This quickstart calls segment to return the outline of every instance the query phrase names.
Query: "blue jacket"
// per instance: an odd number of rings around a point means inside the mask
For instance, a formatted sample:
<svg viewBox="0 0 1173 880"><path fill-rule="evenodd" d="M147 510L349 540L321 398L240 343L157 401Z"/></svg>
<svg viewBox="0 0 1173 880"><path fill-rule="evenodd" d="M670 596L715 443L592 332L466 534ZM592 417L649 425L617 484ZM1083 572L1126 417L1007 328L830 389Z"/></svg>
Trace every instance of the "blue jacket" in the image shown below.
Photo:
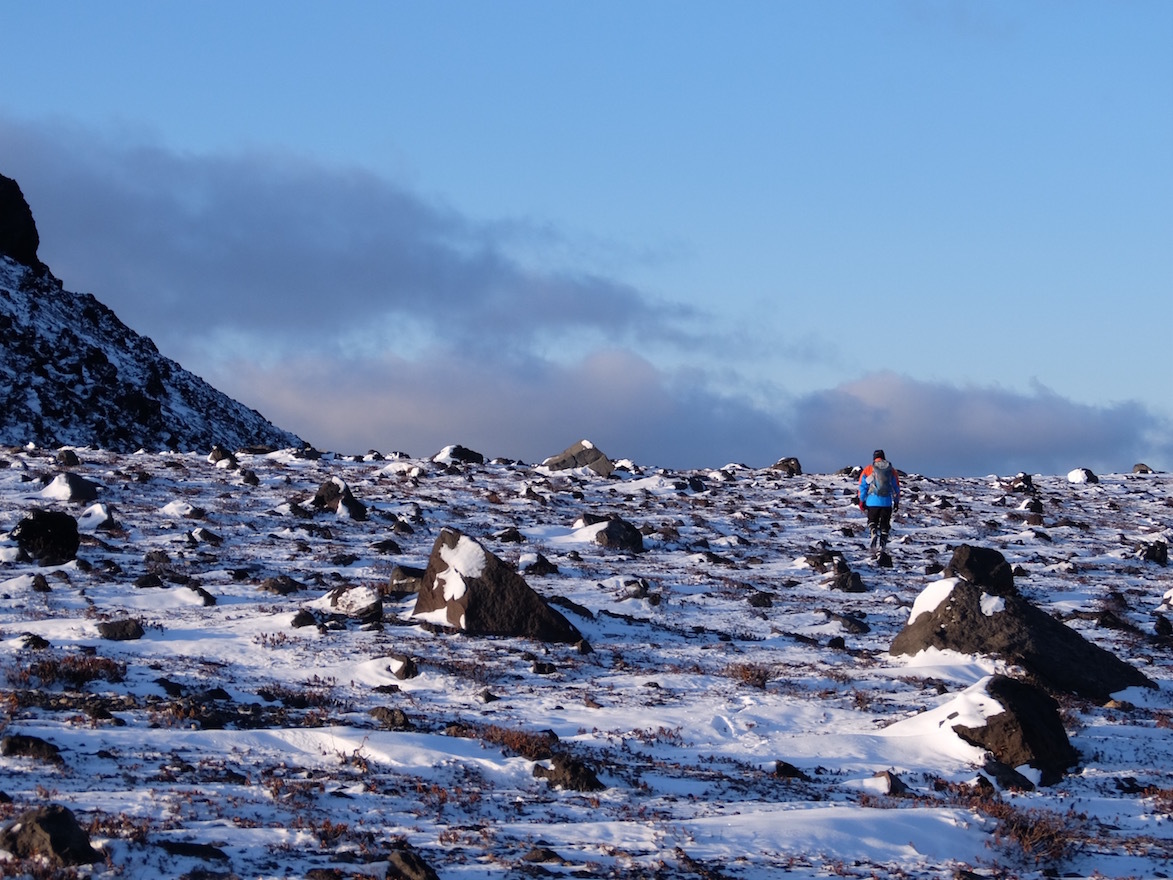
<svg viewBox="0 0 1173 880"><path fill-rule="evenodd" d="M873 472L873 465L868 465L861 473L858 494L859 501L869 507L891 507L898 502L900 488L897 470L892 466L892 491L890 496L880 496L870 493L869 478Z"/></svg>

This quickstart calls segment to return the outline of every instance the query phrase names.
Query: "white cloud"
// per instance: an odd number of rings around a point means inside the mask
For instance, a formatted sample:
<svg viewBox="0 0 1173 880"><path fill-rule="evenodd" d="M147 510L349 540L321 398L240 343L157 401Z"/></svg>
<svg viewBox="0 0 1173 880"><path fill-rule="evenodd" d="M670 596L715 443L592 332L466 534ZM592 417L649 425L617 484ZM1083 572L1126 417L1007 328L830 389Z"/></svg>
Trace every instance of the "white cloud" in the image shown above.
<svg viewBox="0 0 1173 880"><path fill-rule="evenodd" d="M1169 442L1160 440L1162 424L1150 411L1136 401L1096 407L1067 400L1039 386L1030 395L992 387L961 387L921 381L884 371L803 397L793 409L799 446L812 450L812 463L826 469L865 459L874 447L883 447L900 468L931 475L980 475L990 473L1062 473L1082 465L1101 472L1127 472L1142 457L1168 462Z"/></svg>

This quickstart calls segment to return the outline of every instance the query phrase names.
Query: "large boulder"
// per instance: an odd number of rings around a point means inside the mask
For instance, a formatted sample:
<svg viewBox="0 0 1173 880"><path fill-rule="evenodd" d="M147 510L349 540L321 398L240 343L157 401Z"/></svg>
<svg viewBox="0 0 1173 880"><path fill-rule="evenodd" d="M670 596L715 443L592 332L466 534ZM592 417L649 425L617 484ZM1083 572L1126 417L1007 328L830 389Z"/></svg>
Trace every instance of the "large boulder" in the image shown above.
<svg viewBox="0 0 1173 880"><path fill-rule="evenodd" d="M436 539L412 615L448 625L473 635L524 637L546 642L575 643L582 640L582 634L560 613L551 607L515 571L473 539L454 529L444 528Z"/></svg>
<svg viewBox="0 0 1173 880"><path fill-rule="evenodd" d="M1060 780L1065 770L1078 762L1078 752L1073 748L1063 727L1057 702L1043 690L1031 684L997 674L985 682L985 691L1005 709L1001 713L987 717L981 726L952 725L954 732L965 741L989 751L997 761L1014 768L1029 765L1039 771L1041 785L1051 785Z"/></svg>
<svg viewBox="0 0 1173 880"><path fill-rule="evenodd" d="M77 520L69 514L61 511L37 509L20 521L10 534L25 555L42 565L62 565L75 558L80 542Z"/></svg>
<svg viewBox="0 0 1173 880"><path fill-rule="evenodd" d="M17 182L0 174L0 256L7 256L27 267L40 268L43 264L38 260L39 236L31 210Z"/></svg>
<svg viewBox="0 0 1173 880"><path fill-rule="evenodd" d="M568 448L559 454L546 459L542 462L542 466L554 471L587 467L602 476L609 476L614 470L614 463L588 440L582 440Z"/></svg>
<svg viewBox="0 0 1173 880"><path fill-rule="evenodd" d="M1137 685L1156 689L1157 685L1137 669L1067 627L1019 595L999 596L956 576L932 583L923 591L914 604L909 621L893 641L889 652L894 655L913 655L929 648L947 649L964 653L996 656L1021 666L1050 690L1072 693L1105 703L1111 694Z"/></svg>

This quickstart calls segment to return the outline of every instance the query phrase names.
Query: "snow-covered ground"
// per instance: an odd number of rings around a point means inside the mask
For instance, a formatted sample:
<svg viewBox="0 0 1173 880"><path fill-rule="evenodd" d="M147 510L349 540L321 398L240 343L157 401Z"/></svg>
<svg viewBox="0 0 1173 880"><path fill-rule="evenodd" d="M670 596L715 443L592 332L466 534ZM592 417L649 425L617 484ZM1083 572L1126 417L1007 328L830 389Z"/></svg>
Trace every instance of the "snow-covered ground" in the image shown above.
<svg viewBox="0 0 1173 880"><path fill-rule="evenodd" d="M712 471L672 473L632 466L607 478L502 462L471 466L405 459L240 455L237 469L198 454L118 455L82 448L74 472L97 484L116 526L98 529L102 510L63 500L55 450L0 449L0 674L4 735L37 736L60 748L61 762L0 756L0 819L49 802L69 806L108 859L76 872L97 877L383 877L389 852L406 840L442 879L539 876L651 878L948 877L966 869L982 876L1160 877L1173 873L1173 666L1170 639L1154 636L1173 586L1171 569L1138 557L1141 546L1173 537L1173 478L1167 475L1101 475L1098 483L1035 475L1037 497L1010 490L1008 479L906 479L887 568L870 558L850 475L786 475L731 465ZM1063 721L1081 762L1057 785L1030 791L990 791L980 772L984 754L951 732L995 711L980 682L1005 666L993 658L936 653L900 658L887 651L918 599L962 542L996 548L1019 570L1015 583L1028 598L1142 670L1161 688L1130 690L1106 707L1060 694ZM381 625L329 618L328 592L343 585L386 594L395 565L423 568L443 527L457 528L512 565L583 633L590 647L463 635L413 618L414 596L385 595ZM82 522L78 560L50 568L19 560L8 531L37 507L69 511ZM534 774L552 739L604 783L598 791L565 790ZM597 545L586 515L616 514L644 531L644 553L623 553ZM327 481L341 481L366 508L367 519L313 508L312 498ZM840 550L867 590L836 592L815 559ZM138 640L104 640L97 624L130 618L145 628ZM305 587L285 594L265 582L282 575ZM540 554L558 567L553 574L526 573ZM1030 524L1026 503L1038 497L1043 523ZM293 626L299 611L314 613L319 625ZM910 789L892 796L888 771ZM0 876L24 870L9 860Z"/></svg>

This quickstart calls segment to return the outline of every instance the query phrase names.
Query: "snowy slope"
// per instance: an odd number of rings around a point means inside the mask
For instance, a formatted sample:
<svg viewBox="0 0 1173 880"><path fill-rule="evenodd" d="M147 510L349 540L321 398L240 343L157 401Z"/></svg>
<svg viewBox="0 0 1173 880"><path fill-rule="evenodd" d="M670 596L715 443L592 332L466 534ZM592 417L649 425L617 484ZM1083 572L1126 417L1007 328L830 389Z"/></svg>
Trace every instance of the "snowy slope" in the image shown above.
<svg viewBox="0 0 1173 880"><path fill-rule="evenodd" d="M649 878L950 877L964 868L983 876L1162 876L1173 853L1173 671L1169 639L1156 636L1173 582L1168 568L1137 556L1143 545L1170 538L1172 480L1168 475L1104 476L1097 485L1036 476L1043 524L1028 524L1024 498L998 479L907 480L888 568L870 559L849 475L781 475L737 466L687 473L620 469L615 478L501 462L473 464L243 453L238 469L197 454L127 455L81 448L75 472L97 484L116 525L97 529L98 515L56 497L54 450L0 449L0 539L36 506L68 511L84 520L79 560L50 568L17 559L14 542L0 540L0 670L6 712L3 733L38 736L61 748L61 763L0 756L1 816L52 800L72 808L109 859L89 870L95 877L383 877L389 853L406 840L443 879L532 876ZM994 711L979 686L1003 664L989 657L934 654L894 657L886 650L956 544L997 547L1019 571L1015 582L1030 599L1146 672L1161 688L1129 691L1108 707L1061 696L1064 724L1082 760L1059 784L1033 791L992 791L979 771L984 755L951 732ZM456 527L525 573L541 553L558 572L525 577L582 631L593 650L503 638L472 638L412 619L414 599L386 592L394 566L424 567L438 532ZM563 749L595 771L604 789L562 790L534 774L553 733ZM325 617L321 599L342 584L385 593L382 625ZM600 547L584 514L618 514L644 531L645 553L622 553ZM865 593L837 593L812 561L827 550L839 550L867 587ZM366 520L313 508L318 487L340 479L367 508ZM100 622L141 620L143 638L116 642L99 637ZM891 797L884 772L893 772L911 792ZM273 591L280 575L305 586L296 592ZM1099 626L1106 607L1127 627ZM316 614L317 625L293 626L301 610ZM420 674L398 679L410 659ZM781 761L802 775L780 775Z"/></svg>
<svg viewBox="0 0 1173 880"><path fill-rule="evenodd" d="M302 445L298 437L271 424L258 413L228 397L160 354L150 340L133 332L93 296L68 292L48 271L31 269L0 255L0 442L9 444L92 445L124 451L177 449L209 451L215 443L230 448L258 445L277 447Z"/></svg>

